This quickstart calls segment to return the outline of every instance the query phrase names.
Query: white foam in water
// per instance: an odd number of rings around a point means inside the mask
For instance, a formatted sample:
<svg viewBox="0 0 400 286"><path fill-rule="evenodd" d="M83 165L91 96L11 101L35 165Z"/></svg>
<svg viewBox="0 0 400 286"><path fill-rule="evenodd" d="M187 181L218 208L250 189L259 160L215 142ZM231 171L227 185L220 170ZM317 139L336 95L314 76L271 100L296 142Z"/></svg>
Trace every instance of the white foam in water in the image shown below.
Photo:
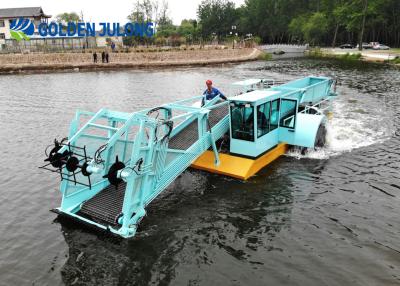
<svg viewBox="0 0 400 286"><path fill-rule="evenodd" d="M354 149L363 147L382 142L390 137L391 133L390 116L385 110L383 105L378 102L376 98L368 98L364 95L361 101L350 99L346 99L346 96L333 102L332 105L333 117L327 122L327 143L325 147L315 150L308 150L303 156L298 149L289 151L287 155L299 158L326 159L332 156L340 155L345 152L349 152Z"/></svg>

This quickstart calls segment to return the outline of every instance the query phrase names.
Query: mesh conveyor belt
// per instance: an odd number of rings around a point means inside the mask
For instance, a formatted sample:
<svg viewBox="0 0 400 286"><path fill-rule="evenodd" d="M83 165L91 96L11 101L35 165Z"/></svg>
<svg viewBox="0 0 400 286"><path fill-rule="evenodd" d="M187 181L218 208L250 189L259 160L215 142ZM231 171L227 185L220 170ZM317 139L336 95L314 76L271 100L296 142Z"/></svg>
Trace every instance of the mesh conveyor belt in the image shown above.
<svg viewBox="0 0 400 286"><path fill-rule="evenodd" d="M209 116L210 127L212 128L224 118L229 112L229 108L227 104L211 110Z"/></svg>
<svg viewBox="0 0 400 286"><path fill-rule="evenodd" d="M187 150L191 146L198 140L198 122L199 121L195 120L177 134L170 139L168 146L171 149ZM229 110L228 105L222 105L222 106L212 109L209 114L209 121L211 129L219 122L228 114Z"/></svg>
<svg viewBox="0 0 400 286"><path fill-rule="evenodd" d="M199 121L195 120L192 122L186 127L177 134L171 138L168 144L168 148L173 149L175 149L186 150L198 140L198 122Z"/></svg>
<svg viewBox="0 0 400 286"><path fill-rule="evenodd" d="M92 219L104 224L115 225L116 223L115 221L117 217L121 212L125 193L126 184L127 183L123 182L118 185L118 190L114 185L110 185L101 191L92 198L85 202L82 207L78 214Z"/></svg>

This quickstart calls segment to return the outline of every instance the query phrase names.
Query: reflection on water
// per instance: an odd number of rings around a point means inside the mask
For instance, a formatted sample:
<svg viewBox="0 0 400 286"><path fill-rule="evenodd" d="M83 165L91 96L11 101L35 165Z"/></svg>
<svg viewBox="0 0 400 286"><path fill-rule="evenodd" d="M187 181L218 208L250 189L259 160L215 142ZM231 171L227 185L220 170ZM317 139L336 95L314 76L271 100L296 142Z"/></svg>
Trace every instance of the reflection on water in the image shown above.
<svg viewBox="0 0 400 286"><path fill-rule="evenodd" d="M304 59L281 59L281 60L204 68L189 68L160 71L135 71L24 75L0 77L0 128L2 160L0 167L0 185L3 193L0 207L3 222L0 226L0 285L267 285L395 285L400 283L399 203L400 191L400 126L399 71L385 66L358 63L350 65L334 61L319 61ZM284 81L311 74L336 76L339 80L338 91L341 95L333 105L334 117L329 123L329 143L327 147L302 156L294 153L284 156L246 182L193 170L186 171L158 198L151 204L135 238L128 240L117 239L83 228L72 221L54 222L55 216L47 210L59 205L58 179L37 169L44 157L43 150L55 137L65 136L76 108L95 111L102 107L125 111L131 111L202 93L205 79L211 78L228 96L232 90L229 83L248 77L271 78Z"/></svg>
<svg viewBox="0 0 400 286"><path fill-rule="evenodd" d="M201 282L205 284L225 281L211 272L205 281L203 277L196 278L197 272L212 268L216 271L240 271L240 265L244 263L255 266L261 263L256 253L278 251L270 241L279 231L290 223L292 196L287 188L280 189L271 187L260 189L254 189L250 195L248 189L254 187L254 182L246 183L197 172L190 171L183 174L169 189L163 196L153 203L137 237L130 240L115 239L100 237L64 223L63 231L65 239L71 250L67 261L62 269L63 279L66 284L76 281L95 284L105 279L111 284L115 283L129 284L130 281L136 281L143 285L154 283L168 284L183 283L189 278L192 283ZM227 265L226 260L237 261L237 266ZM279 184L287 184L278 177ZM106 278L100 275L105 272L107 273ZM221 250L224 254L225 258L221 256ZM97 259L91 259L95 255Z"/></svg>
<svg viewBox="0 0 400 286"><path fill-rule="evenodd" d="M278 54L280 53L278 52L270 54L272 55L272 59L276 60L287 59L285 60L290 59L302 58L306 55L302 52L287 52L282 54Z"/></svg>

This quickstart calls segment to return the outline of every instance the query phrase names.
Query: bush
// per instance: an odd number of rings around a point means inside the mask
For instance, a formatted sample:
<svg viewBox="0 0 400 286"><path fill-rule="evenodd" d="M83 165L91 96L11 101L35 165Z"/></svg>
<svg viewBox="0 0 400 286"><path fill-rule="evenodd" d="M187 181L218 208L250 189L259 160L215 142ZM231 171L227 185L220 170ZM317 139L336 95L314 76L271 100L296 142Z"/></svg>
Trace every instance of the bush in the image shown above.
<svg viewBox="0 0 400 286"><path fill-rule="evenodd" d="M155 40L155 42L156 46L160 47L166 45L167 41L165 37L157 37Z"/></svg>
<svg viewBox="0 0 400 286"><path fill-rule="evenodd" d="M390 63L396 64L400 64L400 57L398 56L396 56L396 58L392 60L390 60Z"/></svg>
<svg viewBox="0 0 400 286"><path fill-rule="evenodd" d="M266 60L264 61L270 60L272 59L272 55L268 53L264 52L263 52L259 55L258 59L261 60Z"/></svg>
<svg viewBox="0 0 400 286"><path fill-rule="evenodd" d="M362 56L361 53L357 53L353 54L345 53L347 54L341 55L337 58L344 60L348 60L352 61L356 60L360 60Z"/></svg>
<svg viewBox="0 0 400 286"><path fill-rule="evenodd" d="M320 48L313 48L313 49L309 51L308 55L311 57L324 57L325 55Z"/></svg>
<svg viewBox="0 0 400 286"><path fill-rule="evenodd" d="M323 58L338 59L344 61L357 61L361 59L362 57L361 53L351 53L353 54L348 53L341 55L337 55L323 52L320 48L314 48L308 52L308 56L314 58Z"/></svg>
<svg viewBox="0 0 400 286"><path fill-rule="evenodd" d="M257 36L253 37L254 44L255 42L258 46L262 41L261 37Z"/></svg>

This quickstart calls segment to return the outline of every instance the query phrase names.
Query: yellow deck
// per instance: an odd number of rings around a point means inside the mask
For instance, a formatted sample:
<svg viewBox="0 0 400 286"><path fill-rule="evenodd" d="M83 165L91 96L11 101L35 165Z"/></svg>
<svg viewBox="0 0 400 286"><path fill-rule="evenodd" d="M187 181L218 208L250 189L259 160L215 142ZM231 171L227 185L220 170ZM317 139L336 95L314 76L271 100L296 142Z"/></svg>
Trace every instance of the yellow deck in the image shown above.
<svg viewBox="0 0 400 286"><path fill-rule="evenodd" d="M288 145L283 143L278 145L273 149L261 156L255 159L245 158L228 154L219 153L220 165L216 167L214 163L215 160L213 151L207 151L202 154L199 158L192 163L191 167L198 169L229 176L244 180L246 180L255 174L261 169L269 164L282 155L286 153Z"/></svg>

